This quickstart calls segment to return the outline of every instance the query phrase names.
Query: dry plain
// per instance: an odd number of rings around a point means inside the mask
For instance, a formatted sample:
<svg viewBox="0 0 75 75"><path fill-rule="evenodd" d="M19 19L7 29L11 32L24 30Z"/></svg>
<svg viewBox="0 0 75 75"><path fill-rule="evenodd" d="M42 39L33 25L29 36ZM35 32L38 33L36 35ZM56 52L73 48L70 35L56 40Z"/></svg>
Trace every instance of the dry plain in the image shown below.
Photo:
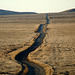
<svg viewBox="0 0 75 75"><path fill-rule="evenodd" d="M45 39L44 38L44 43L36 50L35 51L30 53L29 55L29 59L31 59L33 61L39 61L43 63L47 64L53 68L53 75L75 75L75 13L56 13L58 14L52 13L54 14L49 14L50 22L50 24L48 25L46 33L47 33Z"/></svg>
<svg viewBox="0 0 75 75"><path fill-rule="evenodd" d="M10 58L12 58L11 55L11 53L13 57L15 53L12 54L11 52L17 51L18 53L17 49L21 48L25 46L30 46L30 44L26 42L31 42L29 41L34 40L34 37L36 34L34 31L37 29L40 24L45 23L46 19L45 21L45 15L43 14L35 14L29 15L31 14L26 15L27 14L23 15L1 15L0 18L0 75L2 74L3 75L3 74L8 75L14 74L14 75L21 71L22 68L20 64L19 64L15 61Z"/></svg>
<svg viewBox="0 0 75 75"><path fill-rule="evenodd" d="M67 74L71 75L75 75L75 13L56 13L58 14L52 13L54 14L49 14L50 19L50 23L47 28L48 28L46 32L47 34L44 40L44 42L38 49L31 53L30 52L29 58L33 60L36 60L49 65L53 68L53 74L56 75L67 75ZM37 34L33 32L38 28L38 27L40 24L44 24L46 22L45 18L45 14L35 14L31 15L14 15L0 16L0 75L2 74L9 75L14 74L14 75L18 73L21 69L21 65L19 64L15 61L11 59L11 55L8 54L15 51L12 50L15 50L19 48L22 48L23 46L30 46L30 44L28 42L34 39L34 36ZM27 43L27 45L25 44Z"/></svg>

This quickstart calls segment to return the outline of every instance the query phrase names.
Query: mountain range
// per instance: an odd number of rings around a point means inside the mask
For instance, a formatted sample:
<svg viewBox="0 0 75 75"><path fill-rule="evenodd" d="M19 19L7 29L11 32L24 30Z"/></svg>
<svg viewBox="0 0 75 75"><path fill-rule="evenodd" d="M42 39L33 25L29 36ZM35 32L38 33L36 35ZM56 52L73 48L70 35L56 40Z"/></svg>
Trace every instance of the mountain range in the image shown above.
<svg viewBox="0 0 75 75"><path fill-rule="evenodd" d="M0 15L10 15L23 14L38 14L35 12L18 12L6 10L0 9ZM71 9L64 11L62 12L75 12L75 8Z"/></svg>
<svg viewBox="0 0 75 75"><path fill-rule="evenodd" d="M71 9L63 11L64 12L75 12L75 8Z"/></svg>
<svg viewBox="0 0 75 75"><path fill-rule="evenodd" d="M6 10L0 9L0 15L9 15L20 14L38 14L35 12L18 12Z"/></svg>

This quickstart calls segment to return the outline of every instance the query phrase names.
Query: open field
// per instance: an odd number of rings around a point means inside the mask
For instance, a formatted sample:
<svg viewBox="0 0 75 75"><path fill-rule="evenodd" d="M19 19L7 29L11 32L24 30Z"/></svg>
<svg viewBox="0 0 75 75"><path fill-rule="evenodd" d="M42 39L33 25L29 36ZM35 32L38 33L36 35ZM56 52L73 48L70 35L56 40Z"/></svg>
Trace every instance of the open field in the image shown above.
<svg viewBox="0 0 75 75"><path fill-rule="evenodd" d="M29 58L31 58L33 60L39 61L46 64L50 65L53 69L54 70L53 74L56 75L75 75L75 18L73 14L75 14L75 13L74 13L70 15L69 16L66 12L67 15L63 14L63 18L61 14L59 15L60 14L56 15L53 15L53 14L49 16L50 18L50 23L52 23L48 25L48 28L46 32L47 32L46 38L44 39L44 43L35 51L29 54Z"/></svg>
<svg viewBox="0 0 75 75"><path fill-rule="evenodd" d="M28 42L34 39L34 36L37 34L33 32L38 28L38 27L41 23L45 23L45 15L38 14L34 14L30 15L30 14L28 15L4 15L0 16L0 74L5 74L3 73L7 74L8 73L9 75L14 73L14 75L20 71L21 69L21 65L16 63L16 61L12 61L10 56L8 54L13 51L19 49L17 48L21 48L25 45L23 44L27 45L25 44L27 43L28 46L29 44L27 42Z"/></svg>
<svg viewBox="0 0 75 75"><path fill-rule="evenodd" d="M54 75L67 75L65 74L69 73L69 75L75 75L75 13L61 13L59 14L50 14L49 19L50 17L50 23L52 23L48 25L47 34L44 40L44 43L35 51L31 53L30 53L29 57L33 60L37 60L44 63L49 65L53 68L54 72L53 71ZM33 14L31 15L4 15L0 16L0 74L5 74L3 73L7 74L8 73L9 75L14 74L14 75L18 73L21 69L21 65L17 63L16 62L16 61L11 60L11 56L9 56L9 52L10 53L14 50L19 49L17 48L22 48L24 46L29 46L30 44L26 42L28 42L34 39L34 36L37 34L33 32L38 28L38 27L41 23L42 24L46 23L45 16L45 14Z"/></svg>

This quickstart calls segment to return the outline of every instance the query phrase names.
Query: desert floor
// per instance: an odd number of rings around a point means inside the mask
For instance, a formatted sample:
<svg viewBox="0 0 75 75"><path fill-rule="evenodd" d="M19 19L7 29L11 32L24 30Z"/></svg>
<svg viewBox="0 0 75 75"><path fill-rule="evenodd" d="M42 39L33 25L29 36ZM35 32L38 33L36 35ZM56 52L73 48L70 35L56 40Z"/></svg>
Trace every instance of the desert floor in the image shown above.
<svg viewBox="0 0 75 75"><path fill-rule="evenodd" d="M30 53L29 57L33 60L37 60L43 63L50 65L53 69L53 74L56 75L67 75L67 74L71 75L75 75L75 17L75 13L56 13L58 14L52 13L54 14L49 14L50 22L50 24L48 25L46 33L47 33L45 39L44 37L44 42L38 49L31 53ZM18 73L21 69L21 65L19 64L15 61L11 59L11 52L17 51L18 53L17 49L22 48L24 46L30 46L28 45L30 44L26 42L30 42L32 40L34 40L34 35L35 37L36 33L34 33L40 24L42 24L46 23L45 16L45 14L35 14L31 15L9 15L11 16L6 15L0 16L0 74L8 74L6 75L14 74L14 75Z"/></svg>
<svg viewBox="0 0 75 75"><path fill-rule="evenodd" d="M21 48L27 44L28 45L27 41L28 42L34 39L34 36L37 34L33 31L37 31L36 30L40 24L45 23L45 15L39 14L34 14L30 15L31 14L27 15L4 15L0 16L0 74L10 74L8 75L13 74L17 74L20 70L21 72L21 65L17 63L15 63L17 62L11 59L11 55L8 54L10 53L17 50L17 49Z"/></svg>
<svg viewBox="0 0 75 75"><path fill-rule="evenodd" d="M53 68L53 75L75 75L75 17L74 15L75 13L67 13L69 14L65 13L62 13L58 14L50 14L50 24L48 25L46 33L47 33L46 38L45 36L44 42L37 50L31 53L30 52L29 58L33 59L31 60L36 60L49 65Z"/></svg>

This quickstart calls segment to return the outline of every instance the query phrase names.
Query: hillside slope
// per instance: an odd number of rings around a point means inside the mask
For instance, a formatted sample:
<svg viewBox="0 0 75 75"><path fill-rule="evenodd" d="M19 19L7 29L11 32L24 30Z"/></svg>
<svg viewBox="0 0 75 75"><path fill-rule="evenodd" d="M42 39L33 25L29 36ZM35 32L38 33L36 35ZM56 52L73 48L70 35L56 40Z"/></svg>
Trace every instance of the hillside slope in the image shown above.
<svg viewBox="0 0 75 75"><path fill-rule="evenodd" d="M17 12L6 10L4 10L0 9L0 15L9 15L20 14L38 14L34 12Z"/></svg>
<svg viewBox="0 0 75 75"><path fill-rule="evenodd" d="M75 12L75 8L71 9L64 11L62 12Z"/></svg>

